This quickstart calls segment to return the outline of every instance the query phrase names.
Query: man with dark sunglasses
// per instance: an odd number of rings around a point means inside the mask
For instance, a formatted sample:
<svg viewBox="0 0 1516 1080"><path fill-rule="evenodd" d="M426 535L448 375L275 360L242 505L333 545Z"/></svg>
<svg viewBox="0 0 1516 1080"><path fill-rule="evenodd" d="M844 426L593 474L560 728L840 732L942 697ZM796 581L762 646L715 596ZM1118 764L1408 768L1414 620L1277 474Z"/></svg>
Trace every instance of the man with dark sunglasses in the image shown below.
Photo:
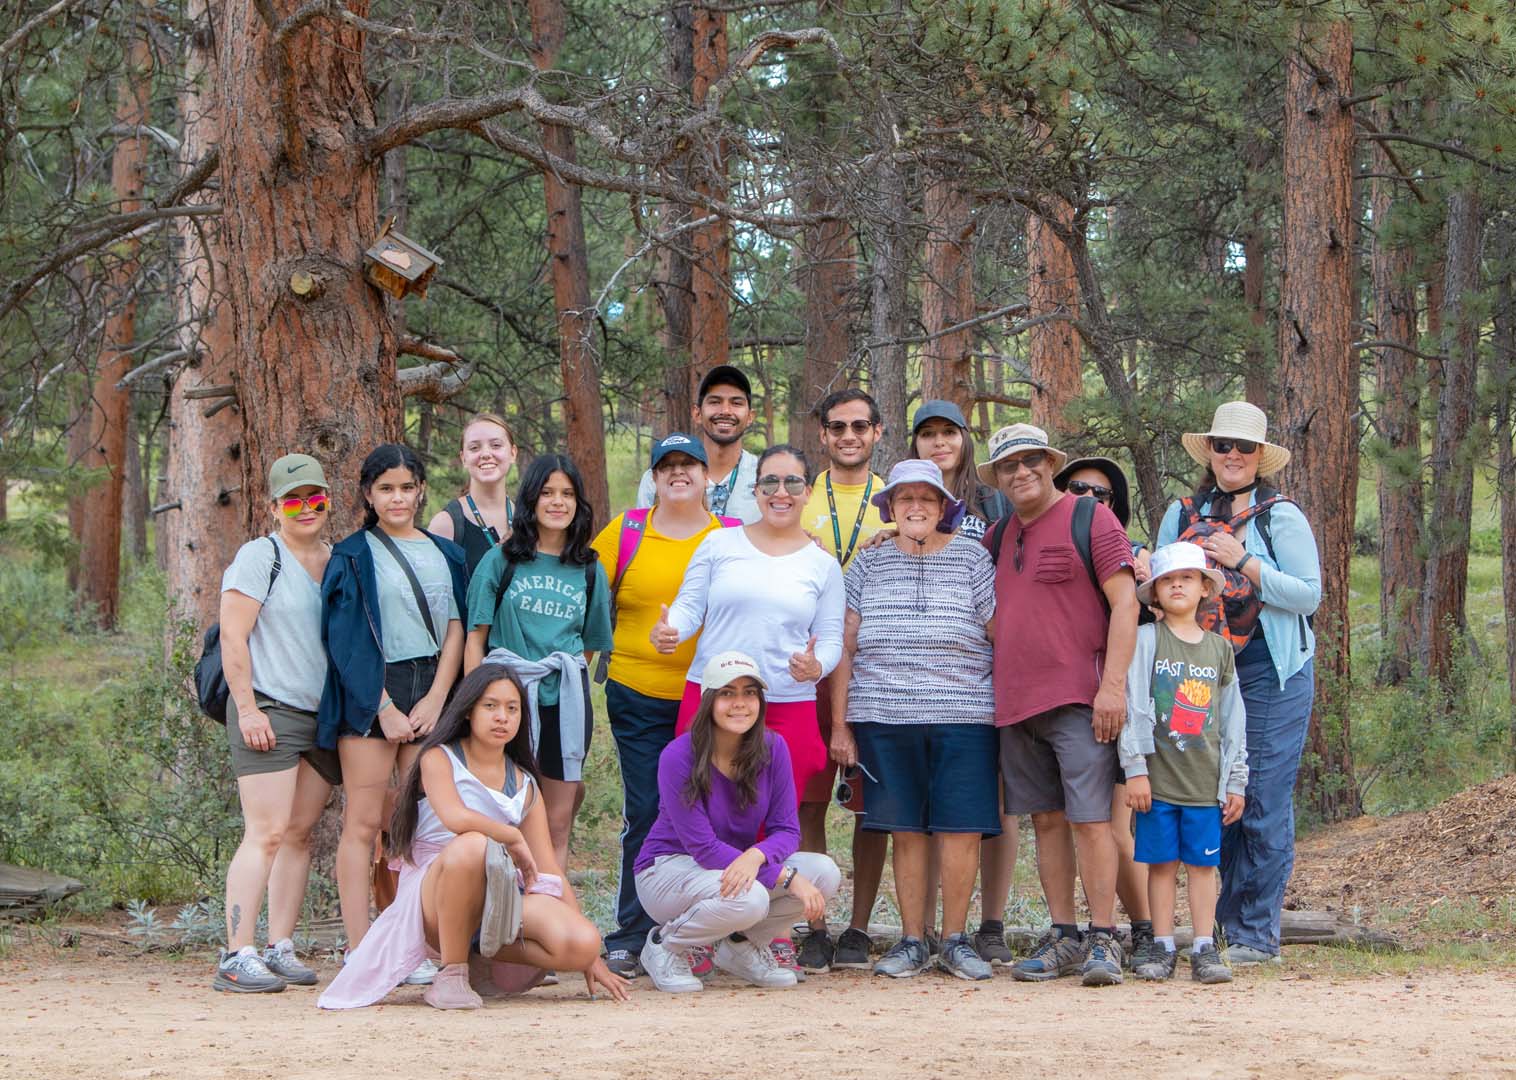
<svg viewBox="0 0 1516 1080"><path fill-rule="evenodd" d="M691 414L694 433L698 434L706 454L707 496L708 508L716 515L737 518L747 525L757 521L760 516L752 488L757 479L757 456L743 447L742 440L754 420L751 398L751 384L744 373L729 364L713 368L702 378ZM650 468L645 471L639 484L636 506L644 509L653 506L656 485Z"/></svg>
<svg viewBox="0 0 1516 1080"><path fill-rule="evenodd" d="M829 466L816 478L803 517L805 527L839 563L844 572L861 546L886 526L870 498L884 487L884 481L870 471L870 460L883 429L880 408L868 393L854 387L829 393L814 409ZM802 793L799 811L802 850L827 853L825 819L834 784L837 764L829 759L826 770L815 776ZM871 880L876 894L887 850L888 833L865 833L855 825L853 847L855 883ZM803 944L798 959L807 972L827 972L833 963L835 947L825 923L821 919ZM855 926L842 935L850 949L847 967L866 967L869 963L867 937ZM817 686L818 722L823 742L830 745L831 725L829 688L824 680Z"/></svg>
<svg viewBox="0 0 1516 1080"><path fill-rule="evenodd" d="M990 438L990 460L978 467L981 479L997 484L1015 510L1005 528L992 531L984 540L997 564L994 633L994 679L1005 813L1033 815L1039 869L1053 926L1031 954L1012 966L1012 975L1020 981L1043 981L1078 972L1087 986L1121 983L1122 948L1114 932L1114 908L1118 858L1109 823L1118 765L1114 744L1126 716L1125 678L1134 647L1138 612L1129 540L1111 508L1059 491L1053 480L1068 459L1039 427L1015 423ZM1088 935L1080 935L1075 916L1076 852L1078 871L1092 915ZM1077 509L1088 526L1088 568L1074 536Z"/></svg>

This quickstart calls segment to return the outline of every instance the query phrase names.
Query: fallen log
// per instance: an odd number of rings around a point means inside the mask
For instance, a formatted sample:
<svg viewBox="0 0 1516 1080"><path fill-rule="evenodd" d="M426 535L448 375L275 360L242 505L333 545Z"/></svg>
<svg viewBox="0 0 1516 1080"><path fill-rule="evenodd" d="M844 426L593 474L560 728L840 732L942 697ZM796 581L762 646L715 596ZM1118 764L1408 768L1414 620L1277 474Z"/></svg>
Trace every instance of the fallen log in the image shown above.
<svg viewBox="0 0 1516 1080"><path fill-rule="evenodd" d="M78 880L33 868L0 863L0 917L22 917L38 914L45 908L61 901L83 890L85 886Z"/></svg>

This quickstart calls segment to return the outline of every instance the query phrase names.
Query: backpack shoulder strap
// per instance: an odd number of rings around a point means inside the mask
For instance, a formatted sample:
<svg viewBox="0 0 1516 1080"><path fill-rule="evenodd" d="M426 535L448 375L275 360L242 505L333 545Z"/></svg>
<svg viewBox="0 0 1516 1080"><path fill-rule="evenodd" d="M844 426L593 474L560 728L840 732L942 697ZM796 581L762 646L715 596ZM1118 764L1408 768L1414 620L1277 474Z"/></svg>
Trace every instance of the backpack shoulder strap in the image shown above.
<svg viewBox="0 0 1516 1080"><path fill-rule="evenodd" d="M498 613L507 592L513 580L517 565L507 557L504 561L505 567L500 581L497 587L493 615Z"/></svg>
<svg viewBox="0 0 1516 1080"><path fill-rule="evenodd" d="M639 549L651 510L647 508L635 508L624 512L618 540L617 563L611 585L613 595L618 591L626 570Z"/></svg>
<svg viewBox="0 0 1516 1080"><path fill-rule="evenodd" d="M268 537L274 549L273 561L270 571L264 604L266 603L271 595L274 585L278 578L282 568L282 558L280 546L273 536Z"/></svg>
<svg viewBox="0 0 1516 1080"><path fill-rule="evenodd" d="M447 503L444 509L451 521L453 528L453 538L456 543L462 544L466 529L466 523L459 499L454 498Z"/></svg>
<svg viewBox="0 0 1516 1080"><path fill-rule="evenodd" d="M590 548L591 561L585 564L586 580L586 592L585 613L586 621L589 613L593 606L597 579L596 567L599 561L599 554L595 549Z"/></svg>
<svg viewBox="0 0 1516 1080"><path fill-rule="evenodd" d="M1097 499L1078 497L1071 518L1071 538L1083 562L1090 580L1097 592L1104 600L1104 594L1099 582L1094 564L1092 550L1092 525Z"/></svg>
<svg viewBox="0 0 1516 1080"><path fill-rule="evenodd" d="M993 564L998 565L1005 533L1011 520L1011 515L1007 514L997 519L991 529L989 549Z"/></svg>
<svg viewBox="0 0 1516 1080"><path fill-rule="evenodd" d="M739 518L727 516L717 515L717 518L720 523L720 527L724 529L742 527L745 523Z"/></svg>

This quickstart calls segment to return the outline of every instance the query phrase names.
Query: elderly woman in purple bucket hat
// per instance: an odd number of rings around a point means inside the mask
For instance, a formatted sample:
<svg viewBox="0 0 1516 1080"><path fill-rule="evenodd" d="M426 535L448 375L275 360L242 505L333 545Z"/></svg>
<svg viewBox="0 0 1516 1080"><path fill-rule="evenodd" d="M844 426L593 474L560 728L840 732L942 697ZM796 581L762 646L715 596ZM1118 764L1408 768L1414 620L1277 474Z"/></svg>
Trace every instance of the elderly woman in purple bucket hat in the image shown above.
<svg viewBox="0 0 1516 1080"><path fill-rule="evenodd" d="M983 546L954 532L966 508L944 485L940 468L932 460L908 459L897 464L873 502L898 531L890 540L857 553L845 576L846 604L843 658L831 680L834 724L833 750L843 765L860 765L864 787L863 829L893 833L893 864L904 937L875 966L874 973L902 978L918 974L930 964L923 917L929 849L934 836L942 839L943 936L938 965L953 976L974 980L991 978L991 966L978 956L964 927L978 866L980 838L999 834L998 779L989 629L994 613L994 567Z"/></svg>

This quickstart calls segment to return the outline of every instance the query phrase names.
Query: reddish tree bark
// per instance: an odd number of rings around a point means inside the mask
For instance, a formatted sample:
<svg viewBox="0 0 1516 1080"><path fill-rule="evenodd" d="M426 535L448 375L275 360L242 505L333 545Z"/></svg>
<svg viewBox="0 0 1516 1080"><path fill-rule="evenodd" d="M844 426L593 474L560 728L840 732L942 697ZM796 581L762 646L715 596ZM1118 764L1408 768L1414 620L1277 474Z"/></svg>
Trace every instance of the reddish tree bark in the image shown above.
<svg viewBox="0 0 1516 1080"><path fill-rule="evenodd" d="M1070 322L1052 321L1033 326L1026 334L1031 382L1032 422L1052 434L1076 434L1066 410L1082 396L1082 346L1076 331ZM1029 268L1028 289L1029 319L1063 312L1075 316L1080 310L1080 294L1074 261L1059 232L1066 233L1074 220L1074 208L1061 198L1051 194L1045 197L1038 211L1027 215L1026 240ZM1065 91L1064 106L1069 101Z"/></svg>
<svg viewBox="0 0 1516 1080"><path fill-rule="evenodd" d="M89 417L88 450L83 461L90 469L104 469L104 477L92 486L84 498L81 545L82 597L92 607L101 627L114 628L119 611L123 497L131 392L116 385L131 367L137 302L129 295L137 273L139 241L129 237L113 248L114 261L107 272L107 303L113 305L104 325L102 347L98 358ZM118 129L134 133L122 136L113 153L112 187L120 213L140 211L149 141L137 132L148 121L154 61L145 29L134 28L120 85L115 119Z"/></svg>
<svg viewBox="0 0 1516 1080"><path fill-rule="evenodd" d="M1375 351L1379 433L1383 446L1377 479L1380 526L1380 627L1384 649L1379 668L1379 682L1396 686L1411 675L1420 639L1420 591L1425 573L1420 547L1423 515L1421 447L1417 384L1417 330L1415 258L1412 247L1394 236L1397 209L1392 178L1376 177L1372 187L1372 217L1377 231L1372 256L1375 327L1374 337L1389 344ZM1393 169L1376 143L1376 173L1389 173Z"/></svg>
<svg viewBox="0 0 1516 1080"><path fill-rule="evenodd" d="M848 364L851 345L850 299L855 280L853 263L855 255L854 237L846 221L830 220L806 227L802 234L800 284L804 295L805 353L799 380L791 385L792 403L790 437L817 461L823 460L818 426L809 413L828 392L839 387L839 374ZM807 208L813 212L827 204L823 194L813 189L807 196ZM885 417L886 424L900 424L901 417Z"/></svg>
<svg viewBox="0 0 1516 1080"><path fill-rule="evenodd" d="M197 321L179 331L179 346L193 353L172 382L164 504L175 507L161 512L156 525L164 535L163 549L172 615L202 629L218 617L221 574L250 530L263 531L266 518L243 512L241 415L236 408L221 408L206 417L217 402L185 398L186 391L235 383L235 354L231 309L225 294L228 273L221 218L179 218L176 225L181 246L175 300L176 322ZM214 48L219 35L209 0L194 0L185 8L190 27L179 107L184 120L180 156L189 168L218 142L220 129ZM214 202L218 193L206 189L186 201Z"/></svg>
<svg viewBox="0 0 1516 1080"><path fill-rule="evenodd" d="M563 182L549 169L542 170L547 213L547 241L558 323L566 441L583 478L598 524L609 520L610 504L605 455L604 426L598 359L594 342L596 326L589 289L589 270L580 188ZM564 39L565 17L561 0L529 0L533 36L532 59L539 71L553 69ZM572 164L577 160L572 130L561 125L542 124L543 145L553 156Z"/></svg>
<svg viewBox="0 0 1516 1080"><path fill-rule="evenodd" d="M281 49L257 11L261 7L284 19L299 6L297 0L227 0L218 66L221 112L221 169L229 295L235 348L236 390L243 418L243 483L245 528L252 528L265 499L267 465L283 453L302 450L319 458L335 488L337 527L353 526L362 518L357 483L361 461L377 443L402 436L401 400L396 381L396 337L382 296L363 277L363 251L379 234L378 201L380 166L366 154L361 135L375 120L371 89L364 70L364 33L343 21L320 22L292 32ZM319 281L319 295L296 296L288 284L295 271L304 271ZM352 0L347 8L366 17L368 3Z"/></svg>
<svg viewBox="0 0 1516 1080"><path fill-rule="evenodd" d="M1421 595L1422 663L1428 674L1447 684L1451 671L1455 642L1466 626L1467 567L1472 507L1475 402L1480 317L1473 308L1480 282L1479 265L1485 214L1476 189L1454 191L1447 204L1442 350L1444 358L1430 465L1432 504L1426 530L1425 584Z"/></svg>
<svg viewBox="0 0 1516 1080"><path fill-rule="evenodd" d="M705 372L729 361L729 330L728 326L730 231L726 221L719 220L694 230L691 237L691 340L692 362L689 377L692 394ZM696 5L692 12L693 57L692 98L697 107L703 103L710 88L723 76L728 66L726 11ZM712 198L726 197L725 154L719 140L707 139L698 144L695 189Z"/></svg>
<svg viewBox="0 0 1516 1080"><path fill-rule="evenodd" d="M1349 740L1350 638L1348 603L1359 451L1357 424L1358 364L1353 344L1355 215L1353 193L1354 134L1351 113L1341 102L1352 94L1352 28L1347 21L1301 24L1295 50L1287 60L1284 116L1282 270L1279 340L1279 440L1293 451L1292 462L1279 479L1279 487L1299 504L1318 535L1324 596L1315 616L1317 698L1301 782L1315 810L1329 821L1361 814Z"/></svg>
<svg viewBox="0 0 1516 1080"><path fill-rule="evenodd" d="M949 177L933 176L924 191L924 217L927 228L924 256L925 267L921 285L922 323L928 335L939 335L923 344L919 353L922 366L922 398L952 400L968 418L974 404L976 393L972 356L973 334L971 327L943 334L945 330L975 318L972 251L974 226L970 197Z"/></svg>

